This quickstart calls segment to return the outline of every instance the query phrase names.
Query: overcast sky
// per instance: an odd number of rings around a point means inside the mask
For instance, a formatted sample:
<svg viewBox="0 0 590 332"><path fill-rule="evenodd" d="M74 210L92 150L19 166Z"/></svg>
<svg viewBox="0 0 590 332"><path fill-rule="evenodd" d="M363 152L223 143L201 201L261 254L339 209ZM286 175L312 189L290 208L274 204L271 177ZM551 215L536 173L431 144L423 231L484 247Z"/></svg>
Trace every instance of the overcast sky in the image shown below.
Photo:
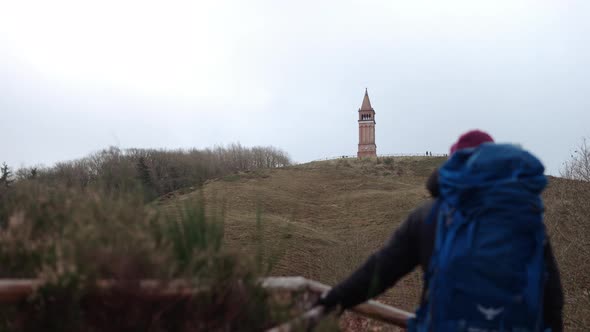
<svg viewBox="0 0 590 332"><path fill-rule="evenodd" d="M378 154L403 153L445 153L459 134L474 127L489 131L498 141L520 143L542 159L554 175L582 136L590 136L590 0L484 0L282 1L164 1L0 0L0 160L14 166L46 164L77 158L109 146L157 148L202 148L238 142L244 145L271 145L284 149L298 162L340 155L355 155L358 141L357 113L366 86L376 113L376 139Z"/></svg>

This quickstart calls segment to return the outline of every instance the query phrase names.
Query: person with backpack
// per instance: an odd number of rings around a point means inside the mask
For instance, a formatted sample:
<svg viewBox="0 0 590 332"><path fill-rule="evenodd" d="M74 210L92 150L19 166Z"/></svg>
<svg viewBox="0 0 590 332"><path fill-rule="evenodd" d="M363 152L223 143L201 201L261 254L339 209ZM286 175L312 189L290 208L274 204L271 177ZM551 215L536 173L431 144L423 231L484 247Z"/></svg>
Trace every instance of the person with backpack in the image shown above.
<svg viewBox="0 0 590 332"><path fill-rule="evenodd" d="M546 331L563 332L562 312L563 308L563 295L559 272L543 222L543 205L540 195L547 183L542 163L530 153L516 146L505 144L496 144L490 135L477 129L463 134L451 148L449 159L431 175L426 185L433 198L416 208L394 233L386 245L369 257L361 267L319 299L315 305L327 312L339 307L344 311L382 293L418 266L422 268L424 280L421 302L415 317L408 322L408 330L419 332L443 332L458 331L481 332L512 331L529 332Z"/></svg>

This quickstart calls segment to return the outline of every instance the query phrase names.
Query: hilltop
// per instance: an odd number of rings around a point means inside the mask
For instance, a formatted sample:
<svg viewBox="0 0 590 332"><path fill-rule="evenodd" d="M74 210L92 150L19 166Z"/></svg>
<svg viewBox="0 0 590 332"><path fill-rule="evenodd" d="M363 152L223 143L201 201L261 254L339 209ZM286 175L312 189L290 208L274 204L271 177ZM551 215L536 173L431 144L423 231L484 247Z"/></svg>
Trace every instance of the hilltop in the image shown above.
<svg viewBox="0 0 590 332"><path fill-rule="evenodd" d="M353 270L371 253L380 247L414 207L429 197L424 185L429 174L446 159L438 157L394 157L375 159L340 159L310 163L282 168L243 172L206 182L202 192L209 206L222 207L225 218L225 246L248 255L260 254L273 263L270 273L274 275L300 275L333 285ZM546 207L546 224L553 243L555 255L562 271L562 280L566 294L566 318L567 330L582 330L590 326L590 263L586 260L590 249L590 226L586 220L590 212L590 184L551 177L549 186L544 195ZM421 279L420 273L416 271L379 299L407 310L413 310L419 299ZM195 192L170 198L165 205L194 198L201 193Z"/></svg>

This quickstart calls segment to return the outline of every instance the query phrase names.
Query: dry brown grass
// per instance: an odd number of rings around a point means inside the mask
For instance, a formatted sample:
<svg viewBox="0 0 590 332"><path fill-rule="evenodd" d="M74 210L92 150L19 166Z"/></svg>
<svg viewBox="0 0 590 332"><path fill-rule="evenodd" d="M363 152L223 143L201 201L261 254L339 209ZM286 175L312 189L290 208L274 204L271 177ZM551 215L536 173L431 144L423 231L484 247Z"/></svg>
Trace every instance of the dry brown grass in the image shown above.
<svg viewBox="0 0 590 332"><path fill-rule="evenodd" d="M241 250L246 254L254 254L256 250L256 211L261 210L261 226L265 251L270 255L281 255L271 273L275 275L300 275L333 285L350 273L371 253L379 248L408 213L420 202L429 197L423 183L432 170L442 162L442 158L415 157L411 158L395 158L391 161L357 160L346 159L312 163L280 169L267 170L254 173L242 173L239 179L209 181L204 187L207 200L223 201L227 207L225 214L225 243L230 247ZM412 311L418 300L420 277L417 272L400 282L407 287L398 287L384 296L385 301ZM190 193L178 199L190 199Z"/></svg>
<svg viewBox="0 0 590 332"><path fill-rule="evenodd" d="M256 253L257 210L262 213L258 228L262 234L265 255L279 257L271 273L275 275L300 275L333 285L349 274L369 255L380 247L413 208L429 197L424 184L429 173L443 162L445 158L419 157L398 157L388 161L344 159L318 162L284 168L242 174L231 179L210 181L205 186L205 194L208 200L223 201L227 207L225 214L225 244L246 254ZM566 297L565 319L567 331L590 331L590 264L587 259L590 252L590 226L587 219L590 214L590 185L551 177L549 186L544 196L547 209L546 220L558 263L561 268ZM415 270L379 299L385 302L412 311L418 303L421 289L421 273ZM179 199L191 198L190 194Z"/></svg>
<svg viewBox="0 0 590 332"><path fill-rule="evenodd" d="M551 178L549 187L546 191L544 196L546 207L546 223L552 242L554 253L560 267L565 296L565 317L566 331L590 331L590 192L590 183L572 180L567 180L559 178Z"/></svg>

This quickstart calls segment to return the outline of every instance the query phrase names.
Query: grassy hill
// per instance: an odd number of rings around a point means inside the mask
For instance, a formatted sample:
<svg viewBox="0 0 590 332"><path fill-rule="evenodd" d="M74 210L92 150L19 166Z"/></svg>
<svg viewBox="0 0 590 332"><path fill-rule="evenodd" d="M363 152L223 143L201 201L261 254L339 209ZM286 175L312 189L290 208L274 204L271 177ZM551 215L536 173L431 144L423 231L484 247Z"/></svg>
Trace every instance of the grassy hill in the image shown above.
<svg viewBox="0 0 590 332"><path fill-rule="evenodd" d="M404 218L415 206L429 197L424 185L428 175L445 160L435 157L397 157L368 160L340 159L305 164L283 168L241 173L207 182L202 192L209 206L221 209L225 217L224 245L246 255L258 255L264 259L273 275L300 275L333 285L350 273L371 253L381 246ZM566 330L590 330L590 264L587 259L590 252L590 184L551 177L545 196L547 226L561 270L566 296ZM421 279L420 273L416 270L380 299L407 310L413 310L419 298ZM163 204L172 206L182 201L192 199L201 193L194 192L169 199Z"/></svg>

